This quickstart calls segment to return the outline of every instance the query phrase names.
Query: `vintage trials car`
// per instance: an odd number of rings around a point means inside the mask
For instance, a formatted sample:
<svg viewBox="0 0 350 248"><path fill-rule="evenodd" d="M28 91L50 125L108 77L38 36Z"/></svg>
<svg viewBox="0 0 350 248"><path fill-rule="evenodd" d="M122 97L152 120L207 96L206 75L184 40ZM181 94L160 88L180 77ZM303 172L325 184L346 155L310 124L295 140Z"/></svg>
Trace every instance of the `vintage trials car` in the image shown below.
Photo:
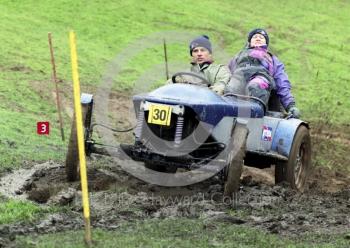
<svg viewBox="0 0 350 248"><path fill-rule="evenodd" d="M158 171L169 173L176 173L177 169L194 170L210 164L215 173L220 175L225 184L224 189L225 195L230 195L239 189L239 183L243 164L260 168L275 166L275 183L284 181L288 182L292 188L303 191L311 163L311 144L308 124L300 119L291 118L279 110L279 100L273 95L267 107L257 98L230 93L220 96L215 93L208 88L209 83L199 75L187 72L179 72L172 77L174 84L167 84L147 94L135 95L133 100L138 123L134 129L135 142L131 145L121 145L121 149L134 160L144 162L145 167ZM82 101L85 132L86 155L93 153L104 153L92 139L92 125L91 121L93 102L92 95L82 94ZM66 161L67 180L77 180L78 162L75 123L73 123ZM186 83L175 83L178 76L188 78Z"/></svg>

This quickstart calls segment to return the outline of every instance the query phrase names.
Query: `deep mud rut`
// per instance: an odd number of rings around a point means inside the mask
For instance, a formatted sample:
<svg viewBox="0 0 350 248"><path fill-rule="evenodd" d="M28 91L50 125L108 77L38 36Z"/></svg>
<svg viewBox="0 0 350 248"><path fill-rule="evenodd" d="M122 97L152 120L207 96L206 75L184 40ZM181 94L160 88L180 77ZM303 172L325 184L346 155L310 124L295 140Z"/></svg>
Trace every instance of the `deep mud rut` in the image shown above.
<svg viewBox="0 0 350 248"><path fill-rule="evenodd" d="M92 226L110 230L119 228L120 223L153 218L170 218L183 217L196 219L200 218L210 225L221 222L249 226L283 236L294 238L310 233L325 234L338 234L348 232L350 225L350 176L341 174L325 169L316 169L311 173L309 183L309 190L303 194L293 191L286 185L274 185L273 169L265 170L260 170L252 168L245 168L241 181L242 187L236 200L232 200L222 197L223 186L217 177L187 187L167 188L149 184L137 179L123 171L116 162L110 159L101 157L88 162L88 175ZM25 235L51 233L68 230L83 229L83 221L80 186L79 182L66 183L64 165L48 162L34 166L30 169L21 169L0 178L0 195L6 197L33 201L46 206L58 205L66 207L64 211L55 213L28 223L18 223L7 225L0 225L0 247L11 246L16 235ZM110 113L116 113L112 117L120 128L127 128L133 125L133 121L123 117L130 116L129 99L123 94L116 93L112 97L109 107ZM119 141L124 142L132 139L128 133L118 133L115 138Z"/></svg>
<svg viewBox="0 0 350 248"><path fill-rule="evenodd" d="M105 159L104 165L94 165L96 161L89 161L88 179L89 183L92 223L93 227L108 229L118 228L119 224L124 221L142 220L148 218L173 218L178 217L201 218L212 225L221 222L251 226L284 236L295 237L309 233L333 234L346 232L350 227L350 197L349 178L344 177L336 180L332 178L326 182L321 178L317 180L319 174L325 175L326 172L315 171L311 177L308 193L301 194L290 189L285 185L274 185L271 169L262 171L257 169L245 168L241 183L242 187L236 200L231 200L222 196L223 188L218 176L191 186L170 188L161 187L143 182L124 172L115 161ZM1 178L0 183L0 194L8 197L26 199L45 205L53 205L66 206L69 210L48 215L42 219L38 219L30 223L19 223L8 225L0 225L0 243L9 245L16 235L49 233L83 228L80 182L68 183L65 179L65 171L63 165L47 162L26 170L18 170ZM327 182L331 192L326 192L327 187L322 188Z"/></svg>

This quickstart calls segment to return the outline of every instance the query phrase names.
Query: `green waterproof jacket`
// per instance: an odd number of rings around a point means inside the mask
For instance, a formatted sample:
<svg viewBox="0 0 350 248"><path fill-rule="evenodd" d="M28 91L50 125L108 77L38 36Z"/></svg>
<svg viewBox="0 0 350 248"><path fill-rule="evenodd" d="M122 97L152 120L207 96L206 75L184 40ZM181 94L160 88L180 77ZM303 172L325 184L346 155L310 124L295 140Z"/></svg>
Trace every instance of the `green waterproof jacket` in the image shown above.
<svg viewBox="0 0 350 248"><path fill-rule="evenodd" d="M231 74L227 66L225 65L209 63L205 63L201 66L197 64L192 63L191 72L196 73L202 76L208 80L211 84L211 85L220 84L227 85L231 78Z"/></svg>

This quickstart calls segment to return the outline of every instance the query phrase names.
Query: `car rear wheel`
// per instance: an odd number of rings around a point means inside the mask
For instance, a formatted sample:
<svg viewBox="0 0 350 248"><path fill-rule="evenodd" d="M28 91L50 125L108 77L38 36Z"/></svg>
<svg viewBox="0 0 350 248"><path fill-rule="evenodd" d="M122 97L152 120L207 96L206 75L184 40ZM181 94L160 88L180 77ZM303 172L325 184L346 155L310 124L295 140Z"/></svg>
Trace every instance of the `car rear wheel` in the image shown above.
<svg viewBox="0 0 350 248"><path fill-rule="evenodd" d="M283 181L287 181L291 187L299 191L304 192L307 179L311 166L311 140L310 136L309 131L306 126L300 126L295 134L288 161L283 162L279 162L276 166L275 171L275 182L278 183Z"/></svg>
<svg viewBox="0 0 350 248"><path fill-rule="evenodd" d="M233 193L238 192L240 183L240 178L242 171L244 160L246 148L246 143L248 132L248 130L245 125L237 124L233 132L233 133L229 149L230 151L228 158L229 163L225 169L226 173L226 177L224 189L224 196L232 197Z"/></svg>

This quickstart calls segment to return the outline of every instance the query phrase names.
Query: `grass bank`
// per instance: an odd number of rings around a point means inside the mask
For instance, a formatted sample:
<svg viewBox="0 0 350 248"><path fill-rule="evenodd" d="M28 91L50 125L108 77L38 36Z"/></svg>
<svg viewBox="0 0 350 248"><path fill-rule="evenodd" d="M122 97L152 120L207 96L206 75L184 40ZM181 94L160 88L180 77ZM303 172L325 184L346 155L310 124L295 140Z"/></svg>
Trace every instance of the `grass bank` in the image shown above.
<svg viewBox="0 0 350 248"><path fill-rule="evenodd" d="M0 171L13 166L20 165L22 160L39 161L50 159L64 161L66 143L61 141L59 132L51 79L51 69L47 38L48 31L53 33L58 75L63 96L72 99L70 61L68 41L68 31L73 29L77 32L80 75L83 91L93 91L100 85L110 62L120 55L124 55L119 74L114 80L114 89L120 91L133 89L136 82L146 83L150 80L161 82L164 78L163 51L162 39L149 42L142 42L156 33L163 33L169 44L168 51L170 67L175 69L174 64L179 63L186 66L189 60L188 43L193 36L205 33L209 35L214 45L214 57L217 53L217 62L226 63L244 44L247 32L257 26L266 27L270 34L271 50L284 62L293 86L293 92L306 120L316 123L326 120L336 127L347 124L350 116L350 95L348 68L350 64L347 55L350 51L347 44L350 39L349 27L344 25L349 19L350 4L345 1L325 1L307 2L299 0L290 2L268 1L263 4L254 0L249 5L230 1L202 1L200 5L190 1L149 1L141 3L130 0L121 2L109 1L102 3L98 1L83 2L55 1L28 1L21 3L14 1L1 2L0 6L4 15L0 27L0 38L2 42L0 57L0 112L2 117L0 123L1 132L0 137ZM36 132L36 121L50 121L52 133L47 137L37 137ZM182 39L173 35L167 36L168 31L175 31L179 34L191 34ZM68 137L70 119L65 113L65 131ZM151 74L151 80L144 76Z"/></svg>
<svg viewBox="0 0 350 248"><path fill-rule="evenodd" d="M340 235L328 236L330 235L319 236L311 235L300 240L287 238L283 238L257 230L236 225L215 222L207 223L201 220L181 219L164 219L162 220L150 220L133 223L120 223L115 231L109 231L98 229L94 230L93 237L94 243L93 247L188 247L259 247L263 248L268 247L287 247L291 248L314 247L347 247L349 242L344 235ZM18 247L85 247L83 239L84 235L83 232L66 232L56 234L44 235L37 237L19 237L17 240Z"/></svg>

